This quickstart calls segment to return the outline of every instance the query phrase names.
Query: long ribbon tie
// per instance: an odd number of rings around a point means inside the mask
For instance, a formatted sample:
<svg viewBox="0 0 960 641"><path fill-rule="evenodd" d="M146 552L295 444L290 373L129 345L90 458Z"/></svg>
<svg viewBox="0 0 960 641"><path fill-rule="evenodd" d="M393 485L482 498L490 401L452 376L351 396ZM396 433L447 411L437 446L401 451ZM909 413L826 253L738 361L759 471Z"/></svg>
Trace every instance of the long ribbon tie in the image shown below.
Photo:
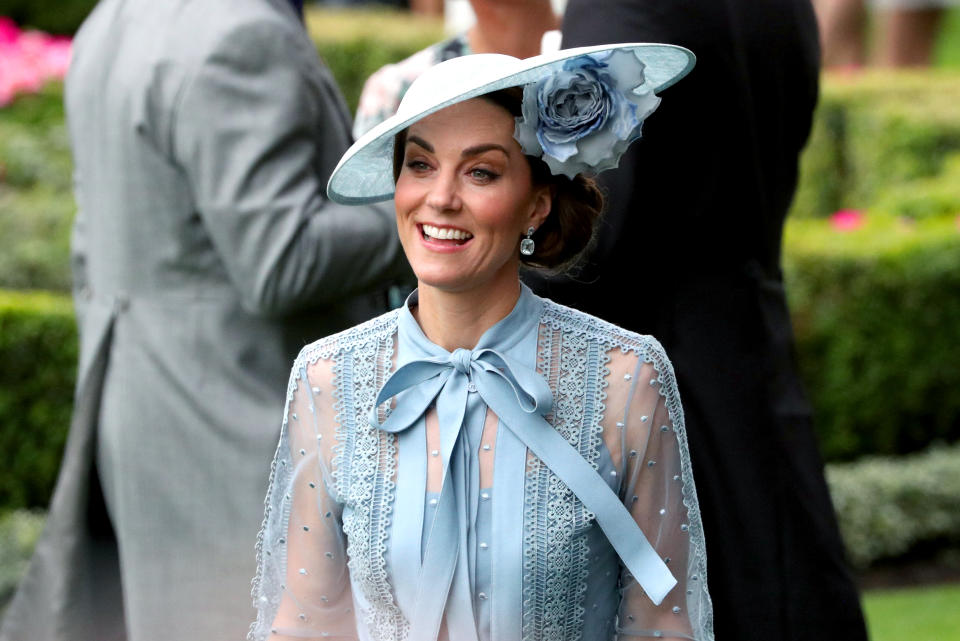
<svg viewBox="0 0 960 641"><path fill-rule="evenodd" d="M459 348L446 357L422 359L408 362L391 375L380 391L370 418L371 426L397 435L415 424L436 400L440 434L443 476L433 529L439 536L431 535L421 566L414 614L411 620L411 639L436 639L449 596L451 605L448 620L460 635L475 629L475 622L455 621L473 616L468 573L465 569L462 533L457 532L458 513L465 511L465 462L469 453L463 445L462 429L469 394L475 391L506 427L558 477L595 516L598 524L624 564L655 605L678 583L620 500L594 469L544 418L552 406L552 396L546 381L537 372L491 349L468 350ZM378 416L379 406L402 394L382 424Z"/></svg>

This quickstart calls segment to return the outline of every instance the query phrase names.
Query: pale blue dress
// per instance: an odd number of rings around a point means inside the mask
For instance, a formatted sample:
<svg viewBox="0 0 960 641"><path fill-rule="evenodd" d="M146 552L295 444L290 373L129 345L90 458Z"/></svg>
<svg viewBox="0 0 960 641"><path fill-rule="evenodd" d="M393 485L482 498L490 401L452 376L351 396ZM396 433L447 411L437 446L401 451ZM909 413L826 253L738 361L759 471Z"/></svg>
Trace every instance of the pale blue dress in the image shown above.
<svg viewBox="0 0 960 641"><path fill-rule="evenodd" d="M407 306L303 348L295 364L258 547L259 569L252 596L260 614L251 629L251 639L309 639L511 641L649 638L712 639L712 607L707 589L705 546L673 369L658 342L541 298L524 287L513 311L484 334L474 349L449 352L427 340Z"/></svg>

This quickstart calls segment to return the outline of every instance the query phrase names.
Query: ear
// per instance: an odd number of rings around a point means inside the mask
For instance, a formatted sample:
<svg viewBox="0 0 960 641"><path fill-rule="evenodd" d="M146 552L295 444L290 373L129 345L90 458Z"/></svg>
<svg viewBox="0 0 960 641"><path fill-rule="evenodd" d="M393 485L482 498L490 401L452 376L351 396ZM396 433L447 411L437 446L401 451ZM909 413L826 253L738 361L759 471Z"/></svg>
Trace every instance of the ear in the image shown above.
<svg viewBox="0 0 960 641"><path fill-rule="evenodd" d="M552 190L550 186L543 186L535 189L531 206L527 227L533 227L538 230L550 213L552 208L553 194Z"/></svg>

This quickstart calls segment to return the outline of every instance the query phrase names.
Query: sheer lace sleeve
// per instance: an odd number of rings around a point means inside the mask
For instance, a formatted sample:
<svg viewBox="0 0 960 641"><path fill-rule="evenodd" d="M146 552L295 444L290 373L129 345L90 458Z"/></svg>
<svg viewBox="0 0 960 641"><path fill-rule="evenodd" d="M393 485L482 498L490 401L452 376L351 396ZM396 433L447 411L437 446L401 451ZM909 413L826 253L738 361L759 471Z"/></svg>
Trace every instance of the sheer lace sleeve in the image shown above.
<svg viewBox="0 0 960 641"><path fill-rule="evenodd" d="M258 573L254 583L253 598L259 616L251 628L250 639L258 640L315 639L357 639L346 554L346 544L341 525L341 511L331 467L336 444L335 416L331 391L332 365L323 359L309 365L300 357L292 370L281 436L274 462L266 503L266 513L258 544Z"/></svg>
<svg viewBox="0 0 960 641"><path fill-rule="evenodd" d="M617 630L619 639L643 637L712 640L712 608L706 584L705 547L679 396L672 367L659 344L651 339L640 359L631 352L616 351L611 355L607 405L609 421L617 421L611 429L605 428L605 438L615 466L622 471L620 490L624 503L678 582L659 606L655 606L628 572L621 569L621 599Z"/></svg>

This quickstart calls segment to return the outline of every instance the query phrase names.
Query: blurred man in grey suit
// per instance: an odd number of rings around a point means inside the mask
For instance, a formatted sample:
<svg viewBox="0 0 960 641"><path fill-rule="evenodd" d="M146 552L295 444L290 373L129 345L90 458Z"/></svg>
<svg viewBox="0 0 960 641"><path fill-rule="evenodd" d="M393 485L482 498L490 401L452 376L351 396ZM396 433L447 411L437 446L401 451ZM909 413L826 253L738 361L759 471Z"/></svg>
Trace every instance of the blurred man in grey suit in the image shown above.
<svg viewBox="0 0 960 641"><path fill-rule="evenodd" d="M276 444L289 365L302 344L384 311L380 290L406 270L391 213L376 208L342 207L326 201L323 185L349 141L350 120L336 85L320 62L292 3L281 0L102 0L78 33L65 97L76 169L78 211L73 249L81 350L74 420L47 526L32 563L0 631L3 641L241 639L253 617L249 593L271 456Z"/></svg>

